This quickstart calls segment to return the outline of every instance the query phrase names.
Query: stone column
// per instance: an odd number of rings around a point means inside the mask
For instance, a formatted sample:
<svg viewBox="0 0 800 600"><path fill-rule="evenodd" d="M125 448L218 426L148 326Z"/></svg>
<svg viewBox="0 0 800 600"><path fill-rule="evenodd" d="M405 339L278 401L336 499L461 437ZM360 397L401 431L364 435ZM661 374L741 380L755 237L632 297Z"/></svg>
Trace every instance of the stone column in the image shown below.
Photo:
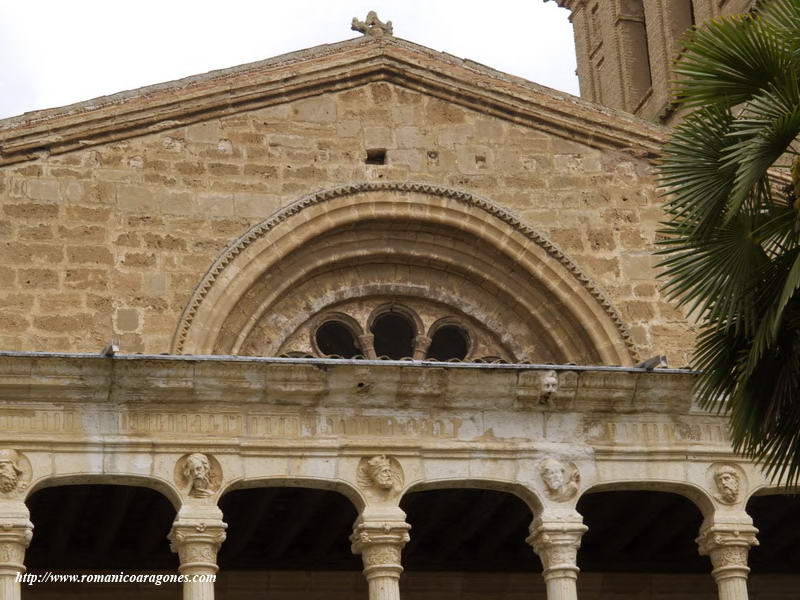
<svg viewBox="0 0 800 600"><path fill-rule="evenodd" d="M588 528L579 521L541 521L537 519L532 526L531 533L527 540L541 560L543 565L543 576L545 580L548 600L577 600L577 590L576 583L579 570L577 563L577 553L582 536Z"/></svg>
<svg viewBox="0 0 800 600"><path fill-rule="evenodd" d="M218 550L225 538L226 524L220 520L212 520L204 521L192 519L177 519L174 524L169 536L171 550L178 553L180 562L179 573L188 577L188 581L183 583L183 600L214 600L214 581L218 568L216 560ZM194 576L204 576L202 581L193 581Z"/></svg>
<svg viewBox="0 0 800 600"><path fill-rule="evenodd" d="M404 522L378 522L358 522L351 537L352 551L356 554L361 554L364 567L363 572L368 581L369 591L369 600L400 600L399 579L403 569L401 562L401 551L410 538L408 532L411 526Z"/></svg>
<svg viewBox="0 0 800 600"><path fill-rule="evenodd" d="M425 357L432 340L431 338L424 335L417 335L414 339L414 350L413 359L418 360L423 360Z"/></svg>
<svg viewBox="0 0 800 600"><path fill-rule="evenodd" d="M21 600L21 583L18 579L18 575L24 574L26 570L24 563L25 552L32 538L33 527L28 518L28 512L25 508L25 516L16 518L0 517L0 600Z"/></svg>
<svg viewBox="0 0 800 600"><path fill-rule="evenodd" d="M372 360L376 359L376 354L374 348L374 334L369 333L358 336L358 339L362 354L366 359L370 359Z"/></svg>
<svg viewBox="0 0 800 600"><path fill-rule="evenodd" d="M732 524L716 524L704 527L697 539L700 554L709 556L713 566L712 575L717 583L720 600L748 600L747 578L750 570L748 566L748 555L750 547L758 544L756 537L757 529L751 525L740 523Z"/></svg>

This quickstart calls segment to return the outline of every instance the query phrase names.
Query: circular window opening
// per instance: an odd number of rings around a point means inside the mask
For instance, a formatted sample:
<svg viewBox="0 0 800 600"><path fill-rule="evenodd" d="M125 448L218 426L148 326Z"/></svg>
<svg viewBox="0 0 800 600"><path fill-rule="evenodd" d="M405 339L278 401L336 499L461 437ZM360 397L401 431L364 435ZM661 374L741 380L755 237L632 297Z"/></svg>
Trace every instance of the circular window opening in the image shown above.
<svg viewBox="0 0 800 600"><path fill-rule="evenodd" d="M377 357L385 356L396 360L413 356L414 346L414 327L406 318L394 313L389 313L377 317L372 326L372 332L374 336L374 347Z"/></svg>
<svg viewBox="0 0 800 600"><path fill-rule="evenodd" d="M467 357L469 342L466 334L460 327L453 325L446 325L437 329L432 338L426 357L432 359L442 361L446 361L456 359L462 360Z"/></svg>
<svg viewBox="0 0 800 600"><path fill-rule="evenodd" d="M329 321L324 323L317 329L316 336L316 343L319 350L323 355L336 355L345 358L353 358L361 353L354 336L352 332L348 327L341 323L336 321Z"/></svg>

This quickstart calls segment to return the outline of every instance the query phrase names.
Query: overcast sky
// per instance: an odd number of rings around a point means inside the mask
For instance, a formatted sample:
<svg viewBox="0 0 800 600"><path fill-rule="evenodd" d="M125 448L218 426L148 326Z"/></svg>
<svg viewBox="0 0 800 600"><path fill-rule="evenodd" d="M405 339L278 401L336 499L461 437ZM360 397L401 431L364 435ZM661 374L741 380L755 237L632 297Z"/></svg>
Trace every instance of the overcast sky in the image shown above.
<svg viewBox="0 0 800 600"><path fill-rule="evenodd" d="M396 36L571 93L578 93L572 33L567 10L541 0L347 0L79 0L0 0L0 119L39 109L64 105L104 95L254 61L321 44L341 41L361 34L349 30L352 17L364 18L369 10L376 10L383 20L392 19Z"/></svg>

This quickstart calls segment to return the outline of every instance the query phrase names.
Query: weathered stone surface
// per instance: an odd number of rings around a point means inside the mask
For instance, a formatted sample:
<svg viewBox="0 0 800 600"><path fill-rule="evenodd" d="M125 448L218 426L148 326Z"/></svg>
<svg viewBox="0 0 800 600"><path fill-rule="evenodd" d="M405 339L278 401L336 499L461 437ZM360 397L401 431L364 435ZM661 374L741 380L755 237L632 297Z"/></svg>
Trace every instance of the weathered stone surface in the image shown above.
<svg viewBox="0 0 800 600"><path fill-rule="evenodd" d="M625 163L631 165L624 178L610 177L599 184L595 177L606 161L619 171L618 151L599 149L570 136L516 123L392 83L374 82L345 91L332 91L268 108L239 113L157 133L49 157L50 162L73 166L93 165L92 170L61 169L58 176L35 168L8 166L31 200L2 196L3 213L15 221L46 221L36 229L7 229L8 247L1 257L12 270L19 263L36 262L62 273L52 290L110 291L112 270L119 274L167 269L183 287L169 289L162 311L174 320L143 321L140 336L147 352L169 351L162 343L173 336L189 295L224 246L253 225L310 192L354 181L406 180L443 184L474 191L523 216L523 221L559 244L595 284L607 292L623 289L622 281L631 278L655 287L653 264L647 257L660 215L648 199L641 209L629 207L628 196L653 198L648 162L627 156ZM630 325L645 328L635 341L639 354L667 353L677 364L686 364L688 329L672 315L661 322L660 312L648 318L637 306L638 295L611 292L610 299ZM135 308L138 286L113 289L118 308ZM431 56L416 56L432 69L455 74L464 66ZM388 149L385 166L364 165L367 149ZM505 85L516 93L543 93L526 83L509 80ZM22 126L13 120L0 129L0 144ZM114 337L117 320L106 318L104 338ZM94 350L74 330L75 350ZM15 294L24 286L18 278L0 293ZM392 40L391 51L415 52ZM557 105L564 100L542 96L541 101ZM142 180L142 173L158 173L159 179ZM639 126L622 121L620 125L632 132ZM636 223L636 228L619 229L624 223ZM582 106L578 111L588 117L592 111ZM659 338L653 328L671 333ZM31 343L28 350L49 350ZM314 59L336 63L335 52L331 58ZM38 168L40 158L25 164ZM481 76L501 76L487 70ZM602 159L606 151L616 158Z"/></svg>

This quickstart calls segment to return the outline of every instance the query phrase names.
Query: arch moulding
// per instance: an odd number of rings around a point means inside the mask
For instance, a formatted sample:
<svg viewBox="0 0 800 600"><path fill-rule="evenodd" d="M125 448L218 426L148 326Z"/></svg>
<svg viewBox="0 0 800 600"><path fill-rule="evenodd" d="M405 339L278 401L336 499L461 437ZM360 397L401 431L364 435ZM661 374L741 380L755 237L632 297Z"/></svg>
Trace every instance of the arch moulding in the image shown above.
<svg viewBox="0 0 800 600"><path fill-rule="evenodd" d="M215 344L226 319L258 278L307 241L334 229L374 218L426 222L463 231L492 246L522 266L526 277L547 290L585 330L590 341L605 364L629 365L638 359L630 334L621 316L600 288L556 245L512 214L488 200L471 193L436 185L401 182L369 182L346 185L316 192L303 197L256 225L229 245L214 262L198 284L184 310L173 338L172 352L176 354L214 354Z"/></svg>

